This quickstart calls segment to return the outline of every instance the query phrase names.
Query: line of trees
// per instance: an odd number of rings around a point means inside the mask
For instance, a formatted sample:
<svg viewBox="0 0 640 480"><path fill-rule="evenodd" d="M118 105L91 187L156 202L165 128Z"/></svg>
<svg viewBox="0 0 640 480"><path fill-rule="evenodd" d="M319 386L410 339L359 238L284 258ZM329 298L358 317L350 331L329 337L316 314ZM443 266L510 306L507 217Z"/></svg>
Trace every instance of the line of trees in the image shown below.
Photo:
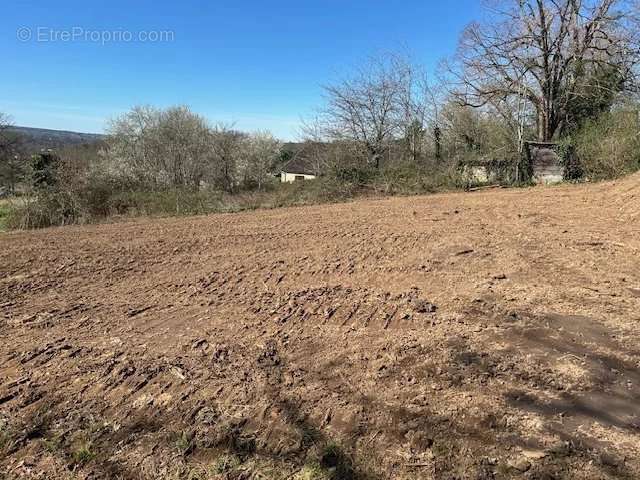
<svg viewBox="0 0 640 480"><path fill-rule="evenodd" d="M304 124L303 133L318 170L327 172L349 168L367 168L378 170L393 167L411 165L426 169L438 169L456 166L467 161L496 158L511 162L518 147L509 123L487 108L474 108L459 101L450 90L451 85L441 80L432 80L423 68L410 61L407 56L391 53L371 59L351 77L324 87L325 103L311 120ZM319 145L330 145L332 148L310 148Z"/></svg>
<svg viewBox="0 0 640 480"><path fill-rule="evenodd" d="M231 193L241 186L254 186L260 190L270 176L272 167L279 158L281 143L268 132L244 133L236 130L230 125L220 123L210 126L205 118L193 112L186 106L171 107L163 110L147 106L135 108L116 119L110 124L108 147L105 152L111 169L152 188L183 187L198 189L203 185L211 185Z"/></svg>
<svg viewBox="0 0 640 480"><path fill-rule="evenodd" d="M435 81L405 56L392 54L373 59L348 78L325 87L325 102L315 118L304 127L308 142L329 142L343 145L343 161L379 167L383 161L423 163L459 162L466 160L502 162L507 166L520 161L525 140L556 141L568 138L609 111L637 109L638 67L640 60L640 10L635 0L494 0L488 3L487 20L470 24L462 33L455 57L443 63ZM326 154L325 161L330 167L337 157Z"/></svg>
<svg viewBox="0 0 640 480"><path fill-rule="evenodd" d="M141 190L154 191L171 188L198 190L204 186L232 193L242 189L263 190L272 178L281 158L281 143L268 131L247 133L236 130L232 125L221 123L210 125L208 121L184 105L160 109L150 106L137 106L111 121L105 141L57 149L50 157L60 159L47 169L60 170L57 174L58 180L78 184L89 177L103 176ZM0 113L0 185L5 193L13 194L20 183L25 187L38 186L35 180L41 168L42 152L29 151L24 138L13 129L13 123L8 115Z"/></svg>

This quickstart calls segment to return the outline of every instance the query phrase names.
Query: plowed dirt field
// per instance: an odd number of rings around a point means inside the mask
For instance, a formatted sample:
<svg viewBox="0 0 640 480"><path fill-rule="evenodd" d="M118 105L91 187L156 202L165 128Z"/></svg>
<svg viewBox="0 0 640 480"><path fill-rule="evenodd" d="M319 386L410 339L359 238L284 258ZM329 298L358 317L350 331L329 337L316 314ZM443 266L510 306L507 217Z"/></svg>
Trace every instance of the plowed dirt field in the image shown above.
<svg viewBox="0 0 640 480"><path fill-rule="evenodd" d="M0 234L0 478L379 479L577 479L640 478L640 176L615 183L470 192L176 219L150 219L103 225Z"/></svg>

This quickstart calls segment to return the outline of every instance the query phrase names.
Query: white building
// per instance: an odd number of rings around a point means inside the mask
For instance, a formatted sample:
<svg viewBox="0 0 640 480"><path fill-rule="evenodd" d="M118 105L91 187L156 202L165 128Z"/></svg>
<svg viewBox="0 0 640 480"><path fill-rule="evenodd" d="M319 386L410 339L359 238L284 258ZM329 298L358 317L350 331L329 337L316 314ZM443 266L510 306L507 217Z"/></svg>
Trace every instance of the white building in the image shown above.
<svg viewBox="0 0 640 480"><path fill-rule="evenodd" d="M293 183L297 181L312 180L316 178L316 175L287 172L282 171L280 175L281 182L286 183Z"/></svg>
<svg viewBox="0 0 640 480"><path fill-rule="evenodd" d="M316 178L316 175L313 170L309 167L305 161L298 157L291 160L284 166L280 174L281 183L293 183L299 181L312 180Z"/></svg>

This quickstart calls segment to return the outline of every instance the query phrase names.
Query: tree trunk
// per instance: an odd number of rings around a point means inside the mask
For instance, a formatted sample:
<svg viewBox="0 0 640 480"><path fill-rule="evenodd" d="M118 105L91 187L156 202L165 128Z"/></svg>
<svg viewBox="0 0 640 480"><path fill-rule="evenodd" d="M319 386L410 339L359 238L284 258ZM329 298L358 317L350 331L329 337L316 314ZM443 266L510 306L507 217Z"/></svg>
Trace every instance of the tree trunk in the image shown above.
<svg viewBox="0 0 640 480"><path fill-rule="evenodd" d="M442 157L441 150L441 132L440 127L436 125L433 132L434 136L435 148L435 157L438 162L440 161Z"/></svg>
<svg viewBox="0 0 640 480"><path fill-rule="evenodd" d="M548 109L546 105L541 105L543 106L538 107L538 112L537 119L538 141L543 142L547 142L550 140L549 129L549 113Z"/></svg>

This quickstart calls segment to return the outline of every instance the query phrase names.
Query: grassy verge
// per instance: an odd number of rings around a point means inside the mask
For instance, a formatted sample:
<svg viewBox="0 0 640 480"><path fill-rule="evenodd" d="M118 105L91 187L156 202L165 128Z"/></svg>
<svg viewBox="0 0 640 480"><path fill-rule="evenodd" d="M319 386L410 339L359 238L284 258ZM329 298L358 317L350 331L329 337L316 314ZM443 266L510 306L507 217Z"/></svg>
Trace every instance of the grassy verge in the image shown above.
<svg viewBox="0 0 640 480"><path fill-rule="evenodd" d="M347 172L344 178L332 176L311 181L288 184L272 183L263 190L242 191L232 194L210 189L191 190L181 189L147 190L122 186L114 182L94 182L75 189L61 187L39 191L18 204L13 203L5 208L2 218L4 229L26 229L73 224L99 223L117 218L200 215L214 213L229 213L250 210L342 202L362 197L423 194L466 188L467 184L453 171L425 172L412 169L388 169L380 172Z"/></svg>

